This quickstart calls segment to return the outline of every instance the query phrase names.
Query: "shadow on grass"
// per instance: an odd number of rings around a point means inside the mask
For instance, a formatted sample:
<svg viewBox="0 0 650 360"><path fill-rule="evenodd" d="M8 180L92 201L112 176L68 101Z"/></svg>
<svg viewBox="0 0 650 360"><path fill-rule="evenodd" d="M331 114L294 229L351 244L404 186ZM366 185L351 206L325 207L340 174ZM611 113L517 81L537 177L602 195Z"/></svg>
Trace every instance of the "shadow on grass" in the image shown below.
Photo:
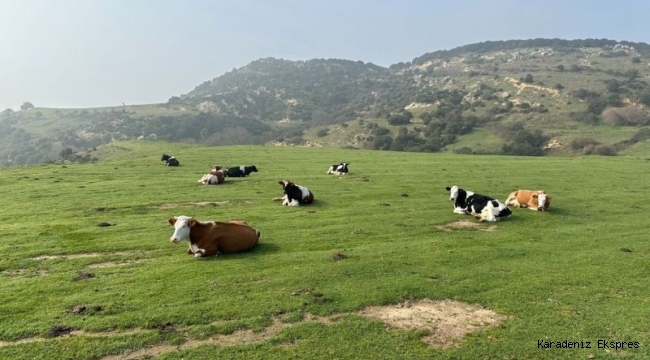
<svg viewBox="0 0 650 360"><path fill-rule="evenodd" d="M247 252L231 254L220 254L217 256L212 256L199 259L202 261L218 261L239 260L247 258L253 258L269 254L275 253L280 251L280 247L276 244L272 243L264 242L263 233L260 241L257 246Z"/></svg>

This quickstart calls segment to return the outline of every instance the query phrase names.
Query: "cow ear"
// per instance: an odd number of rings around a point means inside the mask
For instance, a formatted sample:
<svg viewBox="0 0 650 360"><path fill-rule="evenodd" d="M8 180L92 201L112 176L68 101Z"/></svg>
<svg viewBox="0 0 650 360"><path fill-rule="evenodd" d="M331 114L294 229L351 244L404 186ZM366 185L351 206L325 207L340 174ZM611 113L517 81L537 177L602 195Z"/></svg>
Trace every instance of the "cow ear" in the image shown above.
<svg viewBox="0 0 650 360"><path fill-rule="evenodd" d="M277 182L279 183L279 184L284 186L284 182L282 181Z"/></svg>
<svg viewBox="0 0 650 360"><path fill-rule="evenodd" d="M173 217L168 219L169 224L173 226L175 223L177 219Z"/></svg>
<svg viewBox="0 0 650 360"><path fill-rule="evenodd" d="M449 191L452 189L449 187L444 188L448 191Z"/></svg>
<svg viewBox="0 0 650 360"><path fill-rule="evenodd" d="M538 195L537 194L533 194L532 197L532 198L536 198L534 199L538 198Z"/></svg>
<svg viewBox="0 0 650 360"><path fill-rule="evenodd" d="M546 199L547 197L547 201L548 200L554 199L552 197L547 195Z"/></svg>
<svg viewBox="0 0 650 360"><path fill-rule="evenodd" d="M191 227L195 226L197 222L195 218L193 217L191 217L189 221L189 226Z"/></svg>

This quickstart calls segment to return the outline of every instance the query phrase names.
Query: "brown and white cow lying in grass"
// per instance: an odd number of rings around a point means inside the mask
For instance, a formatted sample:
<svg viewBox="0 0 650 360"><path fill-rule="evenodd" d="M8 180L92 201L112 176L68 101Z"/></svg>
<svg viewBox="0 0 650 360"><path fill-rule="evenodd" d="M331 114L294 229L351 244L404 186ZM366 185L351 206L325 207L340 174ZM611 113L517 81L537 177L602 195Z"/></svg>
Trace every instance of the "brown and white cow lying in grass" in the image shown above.
<svg viewBox="0 0 650 360"><path fill-rule="evenodd" d="M209 173L204 175L198 182L203 184L206 185L214 185L223 184L225 181L225 175L220 166L216 165L215 165L213 169Z"/></svg>
<svg viewBox="0 0 650 360"><path fill-rule="evenodd" d="M215 221L201 222L192 217L182 215L175 217L169 218L168 222L175 228L170 240L173 244L187 239L190 243L187 253L192 254L197 258L209 256L215 256L219 253L236 253L248 251L258 244L260 236L260 231L249 226L245 221L233 220L229 222L219 222Z"/></svg>
<svg viewBox="0 0 650 360"><path fill-rule="evenodd" d="M511 193L506 200L505 204L509 206L517 206L521 208L528 208L532 210L541 211L549 211L551 197L546 194L544 190L539 190L535 191L529 190L516 190Z"/></svg>

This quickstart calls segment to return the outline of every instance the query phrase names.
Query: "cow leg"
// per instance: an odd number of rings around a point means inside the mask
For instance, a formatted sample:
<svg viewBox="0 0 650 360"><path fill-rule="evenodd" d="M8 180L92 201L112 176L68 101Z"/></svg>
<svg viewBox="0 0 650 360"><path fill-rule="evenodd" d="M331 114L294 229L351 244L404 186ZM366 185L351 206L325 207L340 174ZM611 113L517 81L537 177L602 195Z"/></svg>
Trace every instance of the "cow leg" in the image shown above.
<svg viewBox="0 0 650 360"><path fill-rule="evenodd" d="M488 221L493 222L497 221L497 219L491 206L488 206L481 211L480 218L480 222Z"/></svg>
<svg viewBox="0 0 650 360"><path fill-rule="evenodd" d="M194 254L195 258L206 257L204 256L208 255L210 254L206 254L206 250L197 247L196 252Z"/></svg>
<svg viewBox="0 0 650 360"><path fill-rule="evenodd" d="M457 214L467 214L467 211L461 208L456 207L453 212Z"/></svg>

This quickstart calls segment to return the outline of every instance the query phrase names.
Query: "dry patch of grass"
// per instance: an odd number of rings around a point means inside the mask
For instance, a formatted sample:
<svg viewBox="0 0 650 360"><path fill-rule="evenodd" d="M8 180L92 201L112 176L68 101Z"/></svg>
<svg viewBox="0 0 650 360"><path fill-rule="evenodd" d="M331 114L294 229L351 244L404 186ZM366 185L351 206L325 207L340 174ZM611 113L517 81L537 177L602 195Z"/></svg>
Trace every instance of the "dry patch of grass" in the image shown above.
<svg viewBox="0 0 650 360"><path fill-rule="evenodd" d="M498 325L505 317L487 309L478 306L450 300L436 301L424 299L417 302L406 302L395 305L370 307L361 311L361 315L381 320L391 327L403 329L423 329L431 331L431 335L426 336L422 340L432 347L439 348L448 348L460 345L460 341L466 334L483 330Z"/></svg>
<svg viewBox="0 0 650 360"><path fill-rule="evenodd" d="M460 341L466 334L483 330L497 325L506 318L494 312L477 306L449 300L437 301L425 299L414 302L406 302L395 305L367 307L358 313L363 316L380 320L392 327L400 329L421 329L430 330L430 334L421 339L430 346L438 348L447 348L461 345ZM305 312L303 322L291 323L282 322L280 318L274 318L272 324L262 331L256 332L252 330L239 330L227 335L217 335L205 340L200 340L189 338L183 343L179 345L163 344L144 348L125 354L104 356L101 360L117 360L151 358L165 353L197 347L203 345L211 345L224 347L268 341L280 333L283 329L307 322L318 322L328 325L336 323L342 314L338 314L330 317L320 317ZM56 336L70 337L77 336L100 337L108 337L118 335L133 334L157 330L135 329L124 332L106 332L92 333L66 328ZM77 306L67 310L72 313L81 314L89 311L94 312L102 311L102 307L94 306ZM0 342L0 347L47 340L42 338L30 338L11 342ZM185 329L177 329L171 324L167 324L156 331L185 331Z"/></svg>
<svg viewBox="0 0 650 360"><path fill-rule="evenodd" d="M148 261L144 259L139 259L141 260L135 260L119 262L115 262L111 261L87 265L88 268L107 268L111 267L127 265L141 263Z"/></svg>
<svg viewBox="0 0 650 360"><path fill-rule="evenodd" d="M227 204L231 202L229 201L221 201L219 202L197 202L175 203L167 203L155 206L152 206L152 208L159 209L170 209L182 207L205 206L222 206Z"/></svg>
<svg viewBox="0 0 650 360"><path fill-rule="evenodd" d="M444 225L438 225L434 228L444 231L449 232L455 229L474 229L482 231L488 231L490 232L498 230L496 225L491 225L487 227L482 226L480 223L473 222L468 220L458 220L451 223Z"/></svg>
<svg viewBox="0 0 650 360"><path fill-rule="evenodd" d="M63 255L42 255L32 258L32 260L39 261L55 259L74 259L95 258L110 255L128 256L129 255L142 255L148 252L140 250L136 250L134 251L121 251L109 253L92 252L92 253L67 254Z"/></svg>

